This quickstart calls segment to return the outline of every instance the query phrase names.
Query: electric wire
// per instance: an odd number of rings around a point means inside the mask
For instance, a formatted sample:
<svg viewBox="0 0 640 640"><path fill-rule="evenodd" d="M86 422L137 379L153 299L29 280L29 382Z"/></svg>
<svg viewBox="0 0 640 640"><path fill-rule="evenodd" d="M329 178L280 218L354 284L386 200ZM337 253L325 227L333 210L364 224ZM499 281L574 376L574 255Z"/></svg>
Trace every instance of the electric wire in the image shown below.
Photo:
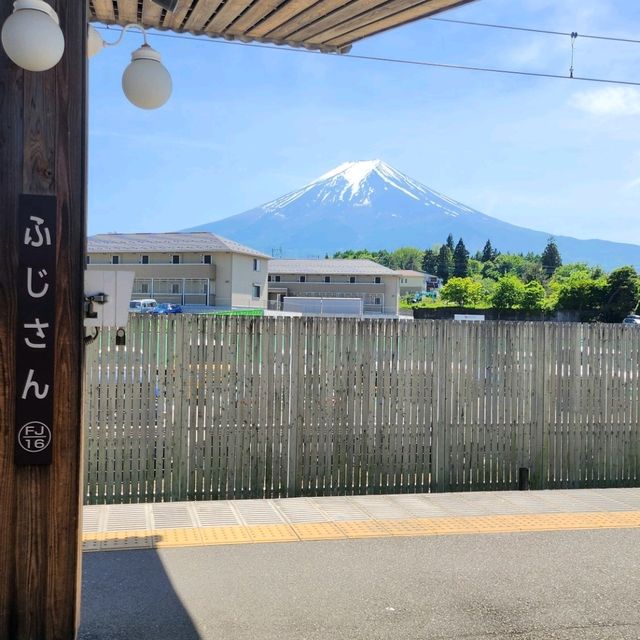
<svg viewBox="0 0 640 640"><path fill-rule="evenodd" d="M371 61L392 64L398 64L489 73L518 76L525 76L537 78L553 79L640 87L640 81L633 81L592 77L506 69L495 67L490 67L405 59L356 54L335 54L331 56L335 58ZM326 56L331 55L318 51L301 48L293 48L267 44L247 43L209 38L205 36L193 36L181 34L173 34L154 32L153 37L162 37L171 39L188 40L223 45L227 45L285 52ZM106 30L115 30L110 27L102 27L98 26L97 29Z"/></svg>
<svg viewBox="0 0 640 640"><path fill-rule="evenodd" d="M496 29L519 31L568 37L572 36L574 32L565 32L541 29L523 27L508 25L503 25L445 18L430 17L429 20L433 21ZM635 44L640 44L640 40L635 39L609 36L605 36L579 33L578 35L580 38L620 42Z"/></svg>

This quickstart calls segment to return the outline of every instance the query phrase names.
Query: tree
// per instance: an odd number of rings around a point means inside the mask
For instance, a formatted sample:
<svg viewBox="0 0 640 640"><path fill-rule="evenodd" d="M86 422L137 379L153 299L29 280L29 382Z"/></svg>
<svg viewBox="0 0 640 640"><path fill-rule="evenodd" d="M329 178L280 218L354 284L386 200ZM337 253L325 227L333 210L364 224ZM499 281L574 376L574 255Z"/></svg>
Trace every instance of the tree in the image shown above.
<svg viewBox="0 0 640 640"><path fill-rule="evenodd" d="M451 250L446 243L440 247L438 258L438 263L436 273L436 275L446 283L453 271L453 255Z"/></svg>
<svg viewBox="0 0 640 640"><path fill-rule="evenodd" d="M440 297L443 301L450 302L458 306L474 306L481 302L483 289L482 283L468 277L451 277L448 281L442 288L440 292Z"/></svg>
<svg viewBox="0 0 640 640"><path fill-rule="evenodd" d="M492 296L492 302L494 307L498 309L512 309L521 306L524 294L525 286L523 282L516 276L512 275L505 275L500 278L497 283Z"/></svg>
<svg viewBox="0 0 640 640"><path fill-rule="evenodd" d="M556 269L562 265L562 260L557 246L553 237L550 237L544 250L541 259L542 265L549 277L552 276Z"/></svg>
<svg viewBox="0 0 640 640"><path fill-rule="evenodd" d="M555 280L555 274L551 286L555 289L557 298L556 309L563 310L580 311L582 320L593 320L599 316L607 295L607 282L605 278L594 279L584 272L577 269L572 275L565 279Z"/></svg>
<svg viewBox="0 0 640 640"><path fill-rule="evenodd" d="M455 248L453 256L454 265L453 274L455 277L464 278L469 275L469 253L464 244L462 238L460 238Z"/></svg>
<svg viewBox="0 0 640 640"><path fill-rule="evenodd" d="M481 254L480 260L483 262L487 262L492 261L498 256L498 252L495 250L493 248L490 240L488 239L485 244Z"/></svg>
<svg viewBox="0 0 640 640"><path fill-rule="evenodd" d="M438 252L432 249L427 249L424 253L423 257L422 266L422 271L431 275L435 275L438 267Z"/></svg>
<svg viewBox="0 0 640 640"><path fill-rule="evenodd" d="M408 270L414 270L418 271L421 269L423 258L423 251L414 247L401 247L392 253L392 259L396 266L396 268Z"/></svg>
<svg viewBox="0 0 640 640"><path fill-rule="evenodd" d="M482 271L483 277L497 280L504 275L517 275L521 280L529 268L534 264L522 255L510 254L500 254L492 261L484 263Z"/></svg>
<svg viewBox="0 0 640 640"><path fill-rule="evenodd" d="M449 234L447 237L446 241L446 245L450 250L453 254L455 248L453 235Z"/></svg>
<svg viewBox="0 0 640 640"><path fill-rule="evenodd" d="M634 268L630 266L625 266L612 271L607 278L606 300L602 312L602 319L607 322L620 322L627 315L635 311L639 303L640 293L640 284L638 279L638 275Z"/></svg>
<svg viewBox="0 0 640 640"><path fill-rule="evenodd" d="M543 308L545 297L545 290L541 283L536 280L532 280L525 285L520 304L523 309L529 311L538 311Z"/></svg>

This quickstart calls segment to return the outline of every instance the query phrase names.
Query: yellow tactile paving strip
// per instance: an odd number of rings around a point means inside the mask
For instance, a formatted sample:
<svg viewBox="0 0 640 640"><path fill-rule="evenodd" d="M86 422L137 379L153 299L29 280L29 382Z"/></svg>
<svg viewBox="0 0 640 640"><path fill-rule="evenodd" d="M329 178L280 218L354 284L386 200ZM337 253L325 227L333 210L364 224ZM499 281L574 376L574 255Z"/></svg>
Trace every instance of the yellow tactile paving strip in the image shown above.
<svg viewBox="0 0 640 640"><path fill-rule="evenodd" d="M415 537L472 534L578 530L593 529L640 528L640 511L561 513L541 513L521 515L500 515L391 519L380 519L292 524L267 524L145 530L115 531L84 533L83 538L85 551L102 551L106 550L265 543L403 536Z"/></svg>

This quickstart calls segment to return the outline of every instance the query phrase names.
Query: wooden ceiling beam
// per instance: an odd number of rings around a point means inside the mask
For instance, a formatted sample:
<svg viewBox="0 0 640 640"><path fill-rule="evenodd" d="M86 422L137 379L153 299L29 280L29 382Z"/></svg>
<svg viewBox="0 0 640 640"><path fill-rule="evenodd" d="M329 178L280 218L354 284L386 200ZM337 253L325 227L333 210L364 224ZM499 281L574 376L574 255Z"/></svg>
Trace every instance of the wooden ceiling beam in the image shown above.
<svg viewBox="0 0 640 640"><path fill-rule="evenodd" d="M219 33L223 32L230 25L246 10L252 5L253 0L236 0L232 1L228 0L216 14L206 28L206 32Z"/></svg>
<svg viewBox="0 0 640 640"><path fill-rule="evenodd" d="M137 11L138 7L137 0L118 0L117 4L118 8L119 22L126 24L138 24L139 22Z"/></svg>
<svg viewBox="0 0 640 640"><path fill-rule="evenodd" d="M162 8L152 0L144 0L143 4L142 21L143 26L150 27L161 24L162 12Z"/></svg>
<svg viewBox="0 0 640 640"><path fill-rule="evenodd" d="M387 0L368 13L365 17L360 14L349 19L345 15L344 19L325 29L319 29L311 30L314 25L303 33L297 33L293 35L296 37L304 37L314 43L323 43L384 19L394 16L401 11L411 9L421 4L424 5L424 0L400 0L392 2Z"/></svg>
<svg viewBox="0 0 640 640"><path fill-rule="evenodd" d="M93 6L95 18L98 21L107 24L111 24L115 23L115 17L112 0L93 0Z"/></svg>
<svg viewBox="0 0 640 640"><path fill-rule="evenodd" d="M327 45L341 47L372 35L377 34L401 25L409 23L445 10L444 7L436 11L431 10L427 10L423 3L394 14L384 19L375 21L370 23L364 23L362 27L357 28L343 35L322 42ZM471 0L461 0L454 5L461 5ZM442 4L447 3L447 0L437 0ZM449 6L447 8L451 7L451 2L448 2Z"/></svg>
<svg viewBox="0 0 640 640"><path fill-rule="evenodd" d="M90 20L110 24L142 23L147 28L165 29L201 35L252 40L331 50L339 50L356 41L406 23L466 4L475 0L180 0L175 12L167 12L151 0L92 0Z"/></svg>
<svg viewBox="0 0 640 640"><path fill-rule="evenodd" d="M291 33L289 37L302 40L306 40L317 34L342 25L346 21L350 20L357 22L362 19L362 14L367 13L367 18L381 5L385 6L397 4L397 0L356 0L329 15L314 22L296 31ZM409 0L415 2L424 0ZM408 0L399 0L405 2Z"/></svg>
<svg viewBox="0 0 640 640"><path fill-rule="evenodd" d="M183 27L185 31L201 33L204 32L206 25L221 5L224 0L200 0L191 13Z"/></svg>
<svg viewBox="0 0 640 640"><path fill-rule="evenodd" d="M289 21L265 35L271 38L286 40L288 36L312 23L325 17L328 13L333 12L345 6L349 2L344 0L323 0L313 5Z"/></svg>

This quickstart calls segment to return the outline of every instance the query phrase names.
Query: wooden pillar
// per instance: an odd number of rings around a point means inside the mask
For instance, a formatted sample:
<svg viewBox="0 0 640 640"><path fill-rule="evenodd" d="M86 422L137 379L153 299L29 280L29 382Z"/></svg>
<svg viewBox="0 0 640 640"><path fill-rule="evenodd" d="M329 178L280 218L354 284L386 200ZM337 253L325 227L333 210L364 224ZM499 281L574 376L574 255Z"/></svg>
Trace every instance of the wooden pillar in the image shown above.
<svg viewBox="0 0 640 640"><path fill-rule="evenodd" d="M75 638L79 615L81 499L83 345L82 314L83 271L86 236L86 70L87 1L82 0L49 0L59 16L66 43L63 59L50 72L34 73L17 68L0 48L0 640L48 639L67 640ZM55 196L56 215L55 294L51 302L55 309L54 367L53 371L52 464L17 466L14 457L16 434L16 399L22 382L16 372L19 270L18 206L20 194ZM0 24L10 14L13 2L0 2Z"/></svg>

